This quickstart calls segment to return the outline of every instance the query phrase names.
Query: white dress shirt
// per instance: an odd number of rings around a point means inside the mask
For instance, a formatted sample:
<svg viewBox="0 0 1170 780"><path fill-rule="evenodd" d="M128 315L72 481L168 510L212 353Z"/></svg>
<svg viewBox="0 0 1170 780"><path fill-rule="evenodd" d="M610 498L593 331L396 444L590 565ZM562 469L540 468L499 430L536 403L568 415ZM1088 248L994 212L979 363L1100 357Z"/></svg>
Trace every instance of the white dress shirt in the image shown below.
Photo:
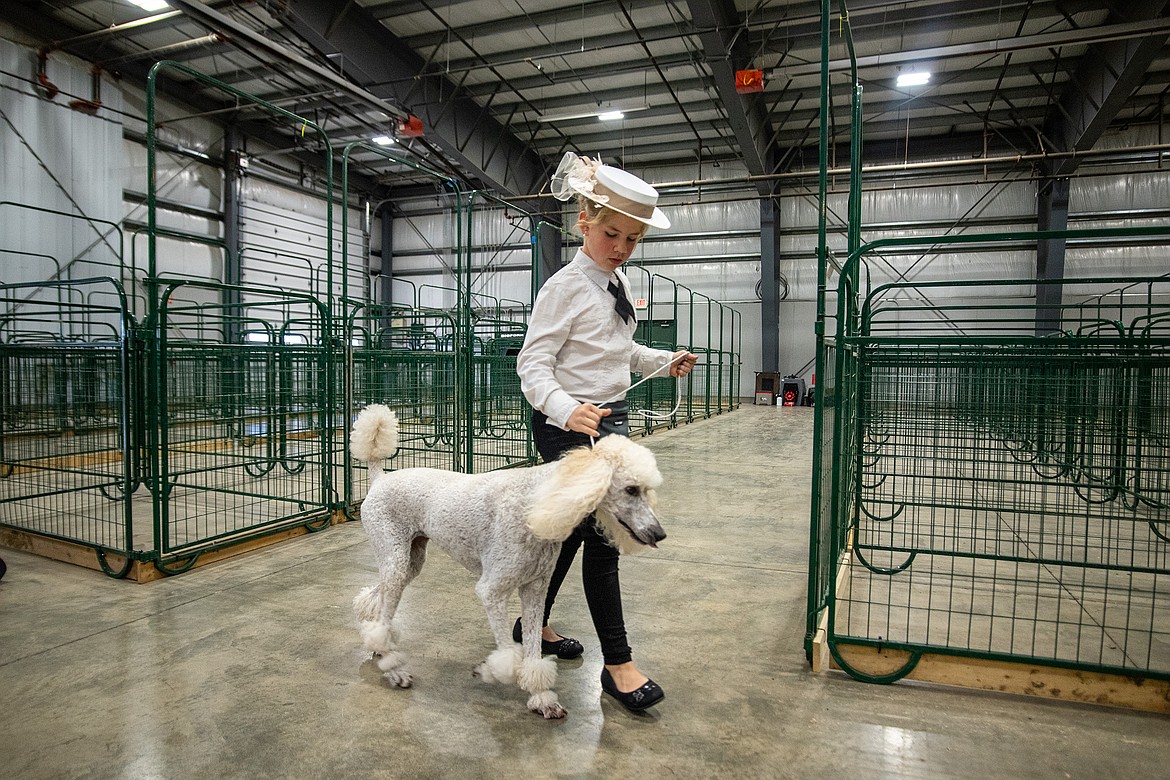
<svg viewBox="0 0 1170 780"><path fill-rule="evenodd" d="M630 372L649 374L672 360L673 352L648 348L633 341L637 319L625 323L615 309L615 299L606 287L617 276L624 290L629 291L629 282L620 270L610 275L580 249L571 262L547 280L537 295L523 347L517 357L517 370L524 396L533 407L546 415L550 423L567 430L567 421L574 410L583 403L601 404L623 399L630 386Z"/></svg>

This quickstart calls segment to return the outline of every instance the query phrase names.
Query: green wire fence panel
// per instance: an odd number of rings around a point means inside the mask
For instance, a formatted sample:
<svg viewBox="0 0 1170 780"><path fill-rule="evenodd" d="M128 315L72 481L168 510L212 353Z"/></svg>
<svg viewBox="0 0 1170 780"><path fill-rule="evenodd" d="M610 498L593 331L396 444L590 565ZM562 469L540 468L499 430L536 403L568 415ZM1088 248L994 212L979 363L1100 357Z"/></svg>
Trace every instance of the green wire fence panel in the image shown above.
<svg viewBox="0 0 1170 780"><path fill-rule="evenodd" d="M841 340L855 358L856 409L836 421L852 428L851 449L839 449L839 489L851 495L838 508L852 511L845 527L852 560L829 606L833 642L974 656L1170 679L1170 278L1062 280L1065 304L1033 305L1036 281L963 285L896 283L873 290L861 308L857 331ZM1113 294L1088 295L1109 285Z"/></svg>
<svg viewBox="0 0 1170 780"><path fill-rule="evenodd" d="M470 419L472 442L472 470L479 472L532 462L534 450L530 434L530 409L521 392L519 378L516 372L516 359L524 340L526 329L523 324L504 320L479 319L474 325L474 362L473 407Z"/></svg>
<svg viewBox="0 0 1170 780"><path fill-rule="evenodd" d="M331 497L327 441L328 321L323 306L309 295L241 288L245 301L218 303L223 286L183 281L164 286L160 299L157 353L151 372L157 403L150 411L158 440L156 523L157 551L162 559L234 542L243 534L329 520Z"/></svg>
<svg viewBox="0 0 1170 780"><path fill-rule="evenodd" d="M361 304L350 314L347 341L352 346L351 373L353 416L370 403L385 404L397 413L399 424L399 448L389 461L387 468L425 467L458 470L461 462L459 445L463 424L457 412L456 324L451 315L444 311L404 309ZM364 498L367 486L365 465L353 461L346 454L346 503L352 506Z"/></svg>
<svg viewBox="0 0 1170 780"><path fill-rule="evenodd" d="M631 431L647 433L659 428L672 427L736 409L739 403L739 378L741 366L742 320L737 311L666 277L636 265L625 267L631 286L630 293L638 304L639 322L634 338L640 344L672 352L684 348L698 356L698 361L688 378L676 381L665 371L634 387L627 396L632 414ZM635 384L645 378L635 373L630 381Z"/></svg>
<svg viewBox="0 0 1170 780"><path fill-rule="evenodd" d="M134 486L132 446L128 436L129 336L130 323L122 290L112 279L0 285L0 472L0 524L67 541L76 541L104 550L126 552L131 549L129 496Z"/></svg>
<svg viewBox="0 0 1170 780"><path fill-rule="evenodd" d="M842 496L834 484L839 475L838 470L833 468L833 449L830 445L814 448L815 461L813 470L815 505L811 507L813 520L810 547L807 629L806 638L810 643L819 628L818 622L832 595L841 543L834 538L835 525L832 519L841 515L834 504ZM815 419L822 427L816 432L824 441L832 442L837 432L834 428L835 408L840 403L843 384L837 380L835 347L830 341L825 344L826 358L817 377L820 400Z"/></svg>
<svg viewBox="0 0 1170 780"><path fill-rule="evenodd" d="M645 433L660 427L668 427L676 422L672 417L680 389L676 387L676 380L670 377L666 371L639 384L626 395L632 412L641 413L641 427ZM674 352L678 343L677 319L640 319L634 338L637 342L649 347ZM637 432L638 422L637 416L631 424L631 432ZM631 382L636 383L643 379L642 375L634 374Z"/></svg>

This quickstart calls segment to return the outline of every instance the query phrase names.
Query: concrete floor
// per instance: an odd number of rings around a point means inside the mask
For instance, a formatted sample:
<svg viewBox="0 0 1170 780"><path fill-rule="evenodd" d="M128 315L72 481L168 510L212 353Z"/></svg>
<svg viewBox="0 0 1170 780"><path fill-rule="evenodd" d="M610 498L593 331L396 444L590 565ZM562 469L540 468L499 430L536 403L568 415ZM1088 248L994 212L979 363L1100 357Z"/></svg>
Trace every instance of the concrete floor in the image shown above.
<svg viewBox="0 0 1170 780"><path fill-rule="evenodd" d="M399 614L416 681L409 691L387 686L360 646L349 601L374 575L373 558L359 524L348 524L144 586L10 550L0 551L10 567L0 586L0 775L6 778L614 777L800 777L1047 778L1166 777L1170 756L1166 716L910 684L867 686L838 673L811 674L803 654L812 410L745 406L738 411L642 440L656 453L667 482L659 493L668 538L655 552L622 561L627 621L639 666L664 686L668 699L645 715L632 715L599 692L600 657L575 571L569 575L553 623L585 643L584 658L560 664L558 693L570 716L556 723L526 712L520 690L481 683L469 672L490 650L489 632L469 574L437 550L404 598Z"/></svg>

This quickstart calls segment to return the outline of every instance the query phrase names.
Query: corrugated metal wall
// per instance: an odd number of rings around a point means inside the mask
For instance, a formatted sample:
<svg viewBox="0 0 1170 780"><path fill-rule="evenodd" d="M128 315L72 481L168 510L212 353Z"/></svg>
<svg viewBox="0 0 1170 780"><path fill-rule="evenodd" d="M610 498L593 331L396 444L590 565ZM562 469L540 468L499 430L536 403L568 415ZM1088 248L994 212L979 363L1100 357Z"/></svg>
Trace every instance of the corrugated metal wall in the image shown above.
<svg viewBox="0 0 1170 780"><path fill-rule="evenodd" d="M343 288L341 270L342 248L342 223L340 205L334 207L332 240L333 270L331 275L325 263L328 248L326 206L325 200L312 193L249 177L243 187L240 235L244 247L241 280L244 285L278 286L286 290L310 292L323 299L328 298L328 283L331 277L333 296L341 296ZM351 207L348 218L348 247L349 257L347 294L351 297L368 298L367 244L363 231L364 213Z"/></svg>
<svg viewBox="0 0 1170 780"><path fill-rule="evenodd" d="M110 83L103 85L102 100L111 111L95 116L68 108L66 100L42 100L26 83L7 74L34 74L36 59L32 52L0 39L0 112L0 199L40 209L80 214L98 222L58 217L42 211L7 206L0 209L0 232L3 236L0 279L9 283L113 274L117 266L119 250L116 232L108 223L118 224L122 216L119 169L122 155L122 126L108 117L123 108L119 91ZM64 93L87 96L92 92L89 71L66 58L51 58L46 65L46 77Z"/></svg>
<svg viewBox="0 0 1170 780"><path fill-rule="evenodd" d="M146 222L147 161L144 134L145 97L135 88L112 82L102 85L102 109L97 117L67 108L64 100L43 100L21 80L0 73L6 96L0 128L0 200L85 216L108 224L97 225L15 206L0 208L0 228L3 234L0 280L8 283L105 275L120 277L139 317L146 311L141 282L149 263L143 226ZM248 176L243 184L241 204L242 283L326 295L326 206L319 193ZM156 165L157 220L160 228L215 240L223 240L223 129L209 120L188 117L161 127ZM159 237L155 271L160 275L223 282L226 273L223 250L197 241ZM351 207L348 218L350 262L348 293L363 298L370 293L363 211ZM84 95L91 89L88 65L57 53L48 62L47 77L65 93ZM12 43L0 39L0 71L32 76L36 55ZM340 295L341 213L335 207L332 248L334 255L333 294ZM160 97L157 110L162 117L185 117L190 112ZM213 295L209 290L189 290L182 294L196 300ZM120 242L113 225L123 225L124 242Z"/></svg>

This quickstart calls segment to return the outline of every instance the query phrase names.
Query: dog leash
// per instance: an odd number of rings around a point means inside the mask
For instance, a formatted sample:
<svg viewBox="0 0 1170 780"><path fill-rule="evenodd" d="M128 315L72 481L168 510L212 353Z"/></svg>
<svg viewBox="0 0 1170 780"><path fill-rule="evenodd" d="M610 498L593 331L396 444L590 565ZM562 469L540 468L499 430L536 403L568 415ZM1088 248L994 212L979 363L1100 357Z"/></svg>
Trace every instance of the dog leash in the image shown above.
<svg viewBox="0 0 1170 780"><path fill-rule="evenodd" d="M655 377L672 366L672 365L685 357L689 350L685 350L684 354L672 358L663 365L616 395L598 405L603 406L619 399L631 390ZM681 387L677 381L675 387L676 403L670 412L656 412L652 410L639 410L633 413L645 419L656 420L668 420L676 414L681 404ZM590 436L590 446L592 447L597 437Z"/></svg>

